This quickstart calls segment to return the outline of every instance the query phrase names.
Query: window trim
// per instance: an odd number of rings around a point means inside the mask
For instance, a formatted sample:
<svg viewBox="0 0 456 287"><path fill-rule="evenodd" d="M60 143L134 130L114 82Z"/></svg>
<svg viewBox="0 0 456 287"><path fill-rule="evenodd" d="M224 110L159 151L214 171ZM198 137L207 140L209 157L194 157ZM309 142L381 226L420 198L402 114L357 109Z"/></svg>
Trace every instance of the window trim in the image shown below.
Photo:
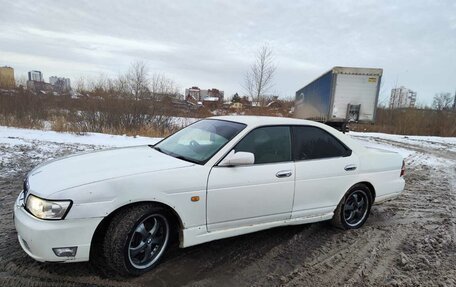
<svg viewBox="0 0 456 287"><path fill-rule="evenodd" d="M293 140L293 138L292 125L288 124L279 124L277 125L270 125L258 126L249 131L249 132L237 141L230 150L219 159L214 165L214 167L219 167L219 164L230 152L234 150L237 145L251 133L256 130L261 128L272 127L287 127L289 131L290 135L290 148L291 156L289 161L284 161L268 163L263 163L259 164L247 165L243 167L249 167L265 165L278 164L285 163L294 162Z"/></svg>
<svg viewBox="0 0 456 287"><path fill-rule="evenodd" d="M335 136L329 132L324 129L317 126L311 125L298 125L294 124L296 125L290 125L291 131L293 136L292 137L293 141L292 142L292 154L293 161L296 162L309 161L322 160L338 158L350 157L351 156L353 152L348 146ZM295 129L293 128L298 128L301 127L308 127L315 128L320 130L334 139L346 149L346 151L345 155L341 156L336 156L319 158L309 159L298 159L297 152L296 150L298 145Z"/></svg>

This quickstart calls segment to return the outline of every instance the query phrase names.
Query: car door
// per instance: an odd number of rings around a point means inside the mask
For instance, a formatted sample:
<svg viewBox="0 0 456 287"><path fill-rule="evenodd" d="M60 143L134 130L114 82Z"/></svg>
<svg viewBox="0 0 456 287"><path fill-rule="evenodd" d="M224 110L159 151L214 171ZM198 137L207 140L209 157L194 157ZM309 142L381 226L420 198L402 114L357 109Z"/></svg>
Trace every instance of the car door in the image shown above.
<svg viewBox="0 0 456 287"><path fill-rule="evenodd" d="M293 200L294 186L294 164L292 160L291 143L291 131L289 126L270 126L254 129L239 142L234 148L235 152L243 151L253 153L255 157L255 164L246 166L227 167L213 166L208 179L207 198L207 225L209 231L218 230L288 219L290 218Z"/></svg>
<svg viewBox="0 0 456 287"><path fill-rule="evenodd" d="M293 155L295 162L296 183L295 190L295 196L292 214L292 218L319 216L333 212L342 197L351 185L355 182L358 172L358 159L356 155L352 153L350 149L334 136L328 132L318 127L312 126L292 126L293 138Z"/></svg>

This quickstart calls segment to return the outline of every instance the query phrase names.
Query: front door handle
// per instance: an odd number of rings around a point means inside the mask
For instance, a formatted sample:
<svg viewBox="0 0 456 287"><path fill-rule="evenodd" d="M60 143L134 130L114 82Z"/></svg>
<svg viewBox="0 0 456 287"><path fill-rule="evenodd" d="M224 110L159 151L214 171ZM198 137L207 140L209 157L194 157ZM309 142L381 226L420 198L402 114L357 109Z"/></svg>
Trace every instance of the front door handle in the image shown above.
<svg viewBox="0 0 456 287"><path fill-rule="evenodd" d="M352 171L357 169L355 168L357 168L355 164L348 164L350 165L346 165L344 169L347 171Z"/></svg>
<svg viewBox="0 0 456 287"><path fill-rule="evenodd" d="M289 177L292 175L292 171L290 170L286 170L284 171L280 171L276 173L276 177L280 178Z"/></svg>

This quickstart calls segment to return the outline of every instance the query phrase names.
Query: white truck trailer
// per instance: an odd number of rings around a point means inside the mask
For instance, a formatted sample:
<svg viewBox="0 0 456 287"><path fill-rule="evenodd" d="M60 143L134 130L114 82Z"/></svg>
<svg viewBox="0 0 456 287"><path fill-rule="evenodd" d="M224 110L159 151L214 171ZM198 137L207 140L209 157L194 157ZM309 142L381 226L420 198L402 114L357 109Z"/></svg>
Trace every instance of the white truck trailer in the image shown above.
<svg viewBox="0 0 456 287"><path fill-rule="evenodd" d="M368 123L373 123L375 118L381 80L383 70L375 68L335 67L319 77L296 92L296 97L294 113L295 117L323 122L345 132L347 123L351 122Z"/></svg>

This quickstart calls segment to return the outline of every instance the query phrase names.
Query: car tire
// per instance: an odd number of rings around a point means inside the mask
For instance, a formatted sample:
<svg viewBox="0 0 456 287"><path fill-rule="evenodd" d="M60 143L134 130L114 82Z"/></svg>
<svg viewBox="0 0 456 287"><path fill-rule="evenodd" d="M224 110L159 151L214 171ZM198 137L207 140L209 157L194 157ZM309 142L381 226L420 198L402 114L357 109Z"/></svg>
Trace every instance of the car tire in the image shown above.
<svg viewBox="0 0 456 287"><path fill-rule="evenodd" d="M341 200L336 209L334 213L333 217L331 221L332 225L343 230L360 228L366 221L369 215L373 200L371 196L371 192L367 186L363 184L356 184L348 191Z"/></svg>
<svg viewBox="0 0 456 287"><path fill-rule="evenodd" d="M116 274L122 276L138 276L151 270L161 261L170 242L171 226L169 214L162 207L152 204L142 204L144 205L133 206L122 210L113 217L108 226L104 238L102 256L107 267Z"/></svg>

